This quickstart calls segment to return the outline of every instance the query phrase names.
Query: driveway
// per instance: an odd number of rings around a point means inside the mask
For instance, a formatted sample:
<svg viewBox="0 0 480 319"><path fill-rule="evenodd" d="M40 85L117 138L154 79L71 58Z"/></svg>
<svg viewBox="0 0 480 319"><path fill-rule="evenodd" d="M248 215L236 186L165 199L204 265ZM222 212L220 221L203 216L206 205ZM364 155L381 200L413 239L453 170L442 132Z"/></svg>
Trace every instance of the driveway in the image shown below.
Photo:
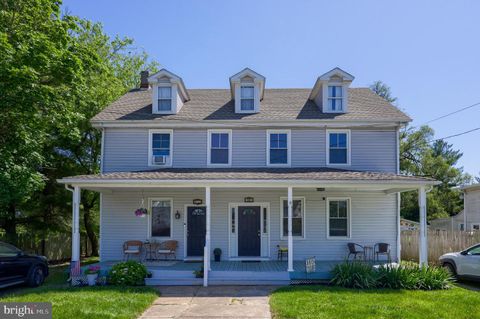
<svg viewBox="0 0 480 319"><path fill-rule="evenodd" d="M162 295L153 304L153 305L142 314L141 319L164 318L254 318L258 319L271 318L269 306L269 296L272 291L279 288L278 286L218 286L208 287L186 286L163 286L157 288Z"/></svg>

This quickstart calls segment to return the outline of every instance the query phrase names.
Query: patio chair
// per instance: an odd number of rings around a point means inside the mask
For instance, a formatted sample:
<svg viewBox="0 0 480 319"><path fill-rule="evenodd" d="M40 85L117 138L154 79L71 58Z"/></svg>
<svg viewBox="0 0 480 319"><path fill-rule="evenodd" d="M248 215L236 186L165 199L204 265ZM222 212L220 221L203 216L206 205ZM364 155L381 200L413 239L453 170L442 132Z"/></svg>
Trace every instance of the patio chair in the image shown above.
<svg viewBox="0 0 480 319"><path fill-rule="evenodd" d="M124 242L123 247L124 260L128 260L130 256L136 256L140 259L141 259L141 255L142 249L143 244L142 241L136 240L132 240Z"/></svg>
<svg viewBox="0 0 480 319"><path fill-rule="evenodd" d="M176 258L176 250L178 245L178 241L174 240L167 240L169 241L162 242L160 245L158 251L157 249L157 254L166 256L165 257L166 260L168 256L173 256L174 261Z"/></svg>
<svg viewBox="0 0 480 319"><path fill-rule="evenodd" d="M282 245L277 245L277 260L283 261L283 257L288 255L288 247L280 246Z"/></svg>
<svg viewBox="0 0 480 319"><path fill-rule="evenodd" d="M375 261L379 261L379 256L382 255L386 255L388 263L392 262L391 261L390 246L390 244L384 243L376 243L374 246Z"/></svg>
<svg viewBox="0 0 480 319"><path fill-rule="evenodd" d="M347 257L347 259L348 261L351 255L355 256L353 258L355 261L357 258L357 256L363 256L364 261L365 259L365 250L363 246L355 243L347 243L347 248L348 246L349 253Z"/></svg>

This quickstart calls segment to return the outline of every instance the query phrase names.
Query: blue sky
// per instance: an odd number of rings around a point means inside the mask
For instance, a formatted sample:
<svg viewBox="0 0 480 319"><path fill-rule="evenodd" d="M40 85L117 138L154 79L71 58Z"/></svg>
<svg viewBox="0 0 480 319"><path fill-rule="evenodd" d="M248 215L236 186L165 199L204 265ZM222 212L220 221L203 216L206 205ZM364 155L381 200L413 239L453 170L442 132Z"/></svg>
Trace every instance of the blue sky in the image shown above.
<svg viewBox="0 0 480 319"><path fill-rule="evenodd" d="M64 0L64 8L73 14L102 23L108 34L133 37L138 47L145 49L154 60L182 77L189 88L227 88L229 76L247 66L267 77L266 87L312 87L317 76L337 66L354 75L353 87L364 87L376 80L381 80L390 85L400 107L414 119L413 125L418 125L465 106L480 102L480 24L478 20L480 1L332 1L200 1ZM480 105L464 112L431 123L438 138L480 127ZM447 140L464 153L460 163L468 172L477 176L480 172L480 130L475 132Z"/></svg>

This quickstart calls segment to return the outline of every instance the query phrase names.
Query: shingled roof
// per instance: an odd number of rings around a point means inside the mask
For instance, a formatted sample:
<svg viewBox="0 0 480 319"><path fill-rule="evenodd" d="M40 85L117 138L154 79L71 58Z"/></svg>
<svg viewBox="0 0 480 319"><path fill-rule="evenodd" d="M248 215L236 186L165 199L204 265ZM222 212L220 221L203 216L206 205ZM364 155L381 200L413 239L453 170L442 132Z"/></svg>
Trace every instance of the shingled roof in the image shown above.
<svg viewBox="0 0 480 319"><path fill-rule="evenodd" d="M133 180L140 181L150 181L155 180L159 181L184 180L188 181L197 180L245 180L266 181L270 180L285 181L295 180L310 181L330 181L347 182L352 181L375 182L405 182L433 184L437 182L429 177L409 176L390 173L347 170L317 167L318 168L169 168L157 170L130 172L114 172L92 175L82 175L69 177L65 177L62 182L67 183L71 180L88 182L103 181Z"/></svg>
<svg viewBox="0 0 480 319"><path fill-rule="evenodd" d="M386 121L406 123L412 120L408 116L367 88L349 88L349 104L348 113L341 114L323 113L313 101L309 100L310 89L266 89L264 94L259 113L251 114L238 114L234 112L234 102L231 98L230 89L189 89L190 100L186 102L178 114L166 115L152 114L152 103L151 90L133 90L127 93L94 117L91 122L113 121L152 120L161 122L170 120L187 121L249 120L262 121L322 120L349 121Z"/></svg>

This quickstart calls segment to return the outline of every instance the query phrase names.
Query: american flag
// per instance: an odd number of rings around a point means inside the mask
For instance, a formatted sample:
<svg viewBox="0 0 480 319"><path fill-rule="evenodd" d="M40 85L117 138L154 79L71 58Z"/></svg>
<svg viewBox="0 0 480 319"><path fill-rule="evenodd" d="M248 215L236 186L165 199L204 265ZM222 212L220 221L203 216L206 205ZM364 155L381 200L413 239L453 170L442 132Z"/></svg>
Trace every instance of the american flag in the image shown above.
<svg viewBox="0 0 480 319"><path fill-rule="evenodd" d="M70 275L71 277L78 276L81 274L80 261L71 261L70 271Z"/></svg>

